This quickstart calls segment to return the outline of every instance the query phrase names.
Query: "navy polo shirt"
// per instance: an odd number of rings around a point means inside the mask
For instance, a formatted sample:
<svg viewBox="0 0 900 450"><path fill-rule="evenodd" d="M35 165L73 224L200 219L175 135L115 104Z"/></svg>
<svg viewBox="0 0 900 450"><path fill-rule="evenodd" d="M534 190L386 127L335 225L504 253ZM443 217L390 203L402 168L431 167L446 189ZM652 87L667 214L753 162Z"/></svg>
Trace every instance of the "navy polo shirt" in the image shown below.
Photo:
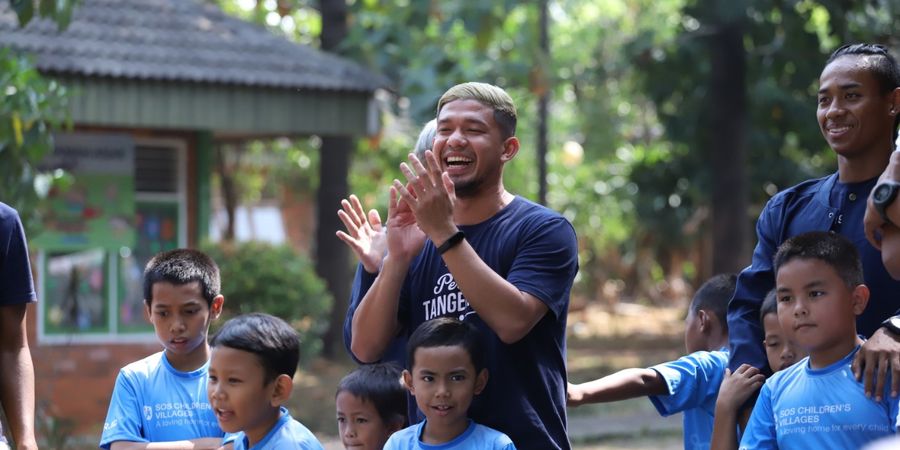
<svg viewBox="0 0 900 450"><path fill-rule="evenodd" d="M759 318L760 307L766 293L774 287L773 257L779 245L789 238L808 231L834 231L849 239L859 251L863 267L865 282L871 293L867 308L857 319L857 332L869 338L879 327L882 321L900 311L900 283L889 275L883 265L880 251L871 246L864 234L863 220L868 196L878 178L856 183L839 183L838 173L829 176L806 181L780 192L770 199L760 215L756 227L758 241L752 257L752 263L739 274L735 293L728 307L728 321L731 352L729 367L735 371L743 362L768 370L766 355L762 344L764 336Z"/></svg>

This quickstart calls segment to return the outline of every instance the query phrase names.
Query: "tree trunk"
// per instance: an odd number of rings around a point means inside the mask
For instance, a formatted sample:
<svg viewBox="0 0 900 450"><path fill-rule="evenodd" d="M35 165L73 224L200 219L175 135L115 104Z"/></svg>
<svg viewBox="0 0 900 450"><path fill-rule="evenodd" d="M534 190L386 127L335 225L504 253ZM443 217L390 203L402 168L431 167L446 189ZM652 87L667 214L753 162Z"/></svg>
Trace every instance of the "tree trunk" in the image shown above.
<svg viewBox="0 0 900 450"><path fill-rule="evenodd" d="M541 86L538 99L538 109L537 154L539 191L538 196L539 204L547 205L547 164L546 160L548 149L548 125L547 121L550 90L550 76L547 69L550 65L550 56L548 30L548 9L547 0L541 0L538 4L540 9L539 16L540 54L542 55L541 68L543 86Z"/></svg>
<svg viewBox="0 0 900 450"><path fill-rule="evenodd" d="M335 237L334 232L343 227L336 213L342 199L347 196L348 188L347 181L349 162L353 141L350 137L325 137L322 142L320 162L320 184L317 195L316 262L316 271L325 281L334 301L329 320L329 325L323 340L323 356L333 359L342 348L342 329L350 292L350 278L348 256L348 250L345 244Z"/></svg>
<svg viewBox="0 0 900 450"><path fill-rule="evenodd" d="M342 346L342 333L343 321L348 304L350 281L348 251L344 243L335 237L334 232L343 227L336 213L342 199L348 196L348 185L349 161L353 146L353 138L344 136L323 137L320 152L320 183L317 195L316 270L319 276L323 278L334 300L329 320L329 325L323 340L323 356L334 360ZM347 34L347 5L345 0L319 0L322 19L321 48L326 51L335 52Z"/></svg>
<svg viewBox="0 0 900 450"><path fill-rule="evenodd" d="M747 196L745 159L747 107L746 94L746 54L743 43L743 24L739 22L719 23L718 30L710 39L711 67L710 99L711 109L706 145L706 150L711 162L712 178L712 205L711 224L713 232L713 250L712 267L713 273L736 272L746 265L749 255L747 251L748 245L749 220L747 216Z"/></svg>
<svg viewBox="0 0 900 450"><path fill-rule="evenodd" d="M222 196L226 213L226 227L222 235L222 240L228 242L233 242L235 238L235 213L238 201L237 189L233 178L232 171L228 166L227 161L227 149L223 147L226 144L218 144L215 149L216 157L216 167L219 176Z"/></svg>

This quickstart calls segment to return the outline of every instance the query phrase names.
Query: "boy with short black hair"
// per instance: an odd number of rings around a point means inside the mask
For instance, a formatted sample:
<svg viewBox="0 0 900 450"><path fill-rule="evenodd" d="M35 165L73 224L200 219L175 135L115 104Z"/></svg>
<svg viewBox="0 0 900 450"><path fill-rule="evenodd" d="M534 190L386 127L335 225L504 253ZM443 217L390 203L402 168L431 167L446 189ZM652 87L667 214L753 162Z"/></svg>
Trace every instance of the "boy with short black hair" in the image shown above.
<svg viewBox="0 0 900 450"><path fill-rule="evenodd" d="M859 448L868 442L894 433L898 409L897 399L889 396L889 385L873 399L867 398L863 384L852 375L851 364L863 341L857 335L856 318L866 307L870 292L863 282L863 274L858 252L849 240L832 232L811 232L792 237L780 246L774 258L779 322L790 338L801 348L809 352L809 356L798 363L772 376L763 386L740 444L740 449L809 448Z"/></svg>
<svg viewBox="0 0 900 450"><path fill-rule="evenodd" d="M733 295L736 275L732 274L720 274L711 278L698 289L693 298L685 322L685 344L689 354L679 359L647 368L634 368L626 369L594 381L576 385L570 384L568 390L568 405L573 406L589 403L613 402L647 395L661 415L666 416L683 412L684 444L686 449L708 449L713 427L713 416L717 394L728 360L726 311L728 302Z"/></svg>
<svg viewBox="0 0 900 450"><path fill-rule="evenodd" d="M339 384L335 398L339 433L345 449L366 450L381 450L390 435L406 426L407 418L407 393L401 381L401 369L394 364L379 363L360 366L342 379Z"/></svg>
<svg viewBox="0 0 900 450"><path fill-rule="evenodd" d="M220 292L219 269L212 259L200 251L189 249L178 249L157 254L147 263L143 279L145 311L164 350L122 368L117 378L100 442L100 448L116 450L165 448L170 449L191 449L220 448L224 433L217 423L205 394L210 352L207 340L209 324L221 314L224 299Z"/></svg>
<svg viewBox="0 0 900 450"><path fill-rule="evenodd" d="M479 394L487 384L488 372L486 368L484 347L478 329L471 323L445 317L423 322L409 338L407 357L409 369L403 371L403 380L426 419L422 422L399 431L390 437L383 450L416 450L438 446L444 450L477 448L491 450L512 450L516 448L511 439L501 432L476 423L467 416L468 409L474 396Z"/></svg>
<svg viewBox="0 0 900 450"><path fill-rule="evenodd" d="M210 341L211 351L207 393L215 415L222 429L230 433L235 433L234 450L264 449L297 450L322 450L321 444L305 426L291 417L287 409L282 406L290 397L293 389L293 376L296 371L300 357L299 336L293 328L281 319L264 313L252 313L236 317L228 321Z"/></svg>

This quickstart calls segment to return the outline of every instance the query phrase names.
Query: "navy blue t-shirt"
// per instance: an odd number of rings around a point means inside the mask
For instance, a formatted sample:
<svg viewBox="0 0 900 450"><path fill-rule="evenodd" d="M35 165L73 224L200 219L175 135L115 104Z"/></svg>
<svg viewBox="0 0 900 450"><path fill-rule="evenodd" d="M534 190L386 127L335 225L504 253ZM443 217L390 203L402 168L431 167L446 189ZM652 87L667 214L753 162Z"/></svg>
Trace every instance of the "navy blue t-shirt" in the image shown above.
<svg viewBox="0 0 900 450"><path fill-rule="evenodd" d="M32 302L36 299L25 236L23 227L17 211L0 201L0 306L4 306Z"/></svg>
<svg viewBox="0 0 900 450"><path fill-rule="evenodd" d="M514 344L504 344L469 305L433 244L428 240L423 250L412 262L400 294L398 319L403 329L401 335L408 336L421 322L449 315L472 323L482 330L485 339L489 380L485 389L473 402L468 414L475 422L498 430L508 435L519 449L549 450L570 448L566 432L566 323L570 290L578 268L576 237L572 225L558 213L517 196L512 202L488 220L479 224L459 227L465 234L467 241L486 264L521 291L531 294L546 304L548 312L526 336Z"/></svg>

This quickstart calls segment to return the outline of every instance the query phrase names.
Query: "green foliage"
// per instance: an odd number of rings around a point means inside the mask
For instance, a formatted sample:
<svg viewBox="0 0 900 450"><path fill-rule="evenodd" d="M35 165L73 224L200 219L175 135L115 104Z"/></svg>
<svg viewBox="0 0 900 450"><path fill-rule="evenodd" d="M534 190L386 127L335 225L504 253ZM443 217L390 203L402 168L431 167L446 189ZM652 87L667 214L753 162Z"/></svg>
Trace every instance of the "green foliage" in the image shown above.
<svg viewBox="0 0 900 450"><path fill-rule="evenodd" d="M0 54L0 86L2 86L0 106L0 181L0 199L17 208L30 235L35 235L39 230L41 203L51 188L62 188L70 181L61 170L46 174L39 169L39 163L52 151L53 145L52 131L69 127L67 108L67 90L55 81L41 77L27 57L14 54L9 49L1 49Z"/></svg>
<svg viewBox="0 0 900 450"><path fill-rule="evenodd" d="M301 357L305 362L317 355L321 348L321 337L326 328L332 299L323 282L316 274L312 262L288 246L282 245L277 246L256 242L230 243L206 244L203 248L219 265L222 282L222 293L225 298L223 317L218 321L218 327L229 318L243 313L264 312L284 319L297 329L301 337Z"/></svg>
<svg viewBox="0 0 900 450"><path fill-rule="evenodd" d="M538 2L507 0L491 2L464 1L357 0L348 2L349 33L341 52L390 78L397 101L384 120L384 135L359 143L351 171L351 191L360 195L366 207L377 207L385 215L389 181L401 176L397 167L413 145L419 126L433 116L437 98L452 84L473 80L495 83L507 89L518 104L521 152L504 170L508 190L534 199L537 189L535 154L536 97L544 89L550 89L548 204L573 222L580 241L581 272L575 288L592 297L606 281L624 279L630 288L641 282L633 273L642 270L652 279L672 253L697 250L698 240L708 236L713 173L704 141L710 100L707 89L710 70L708 39L715 27L742 25L747 56L747 169L750 201L746 219L751 222L771 195L800 180L834 171L835 159L822 138L815 120L815 84L825 59L836 46L850 41L875 41L898 47L894 31L900 23L900 0L849 2L842 0L751 1L709 0L555 0L550 2L550 61L538 53ZM302 43L316 43L321 22L313 0L259 2L248 14ZM702 261L695 259L682 265L703 276ZM577 155L566 150L581 147Z"/></svg>
<svg viewBox="0 0 900 450"><path fill-rule="evenodd" d="M19 20L20 26L24 27L30 20L34 18L35 6L41 18L48 18L56 22L60 30L66 29L71 20L72 14L75 7L82 0L9 0L11 5Z"/></svg>

